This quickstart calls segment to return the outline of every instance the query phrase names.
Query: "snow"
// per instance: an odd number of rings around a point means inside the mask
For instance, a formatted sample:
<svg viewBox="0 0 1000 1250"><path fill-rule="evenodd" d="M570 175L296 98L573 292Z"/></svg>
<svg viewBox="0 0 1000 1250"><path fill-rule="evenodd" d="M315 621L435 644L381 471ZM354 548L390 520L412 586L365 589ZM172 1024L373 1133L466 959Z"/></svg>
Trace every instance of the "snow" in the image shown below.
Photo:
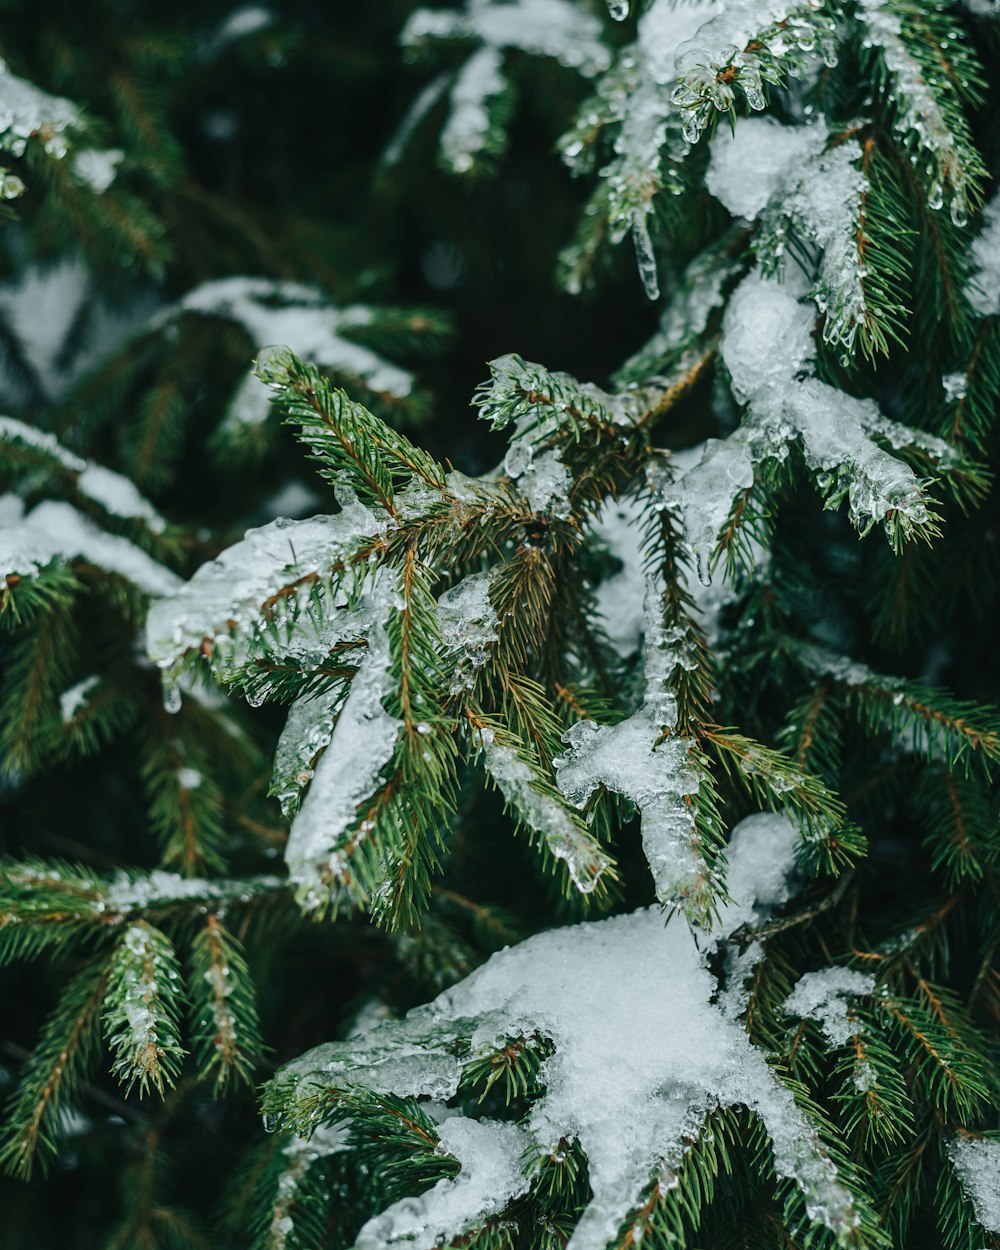
<svg viewBox="0 0 1000 1250"><path fill-rule="evenodd" d="M734 395L743 404L770 390L778 393L811 362L814 355L813 318L790 290L777 281L752 274L739 285L730 300L724 317L721 356L732 379Z"/></svg>
<svg viewBox="0 0 1000 1250"><path fill-rule="evenodd" d="M1000 1233L1000 1139L961 1136L955 1138L948 1147L948 1153L959 1176L966 1196L972 1204L976 1219L983 1228L993 1233Z"/></svg>
<svg viewBox="0 0 1000 1250"><path fill-rule="evenodd" d="M870 996L877 990L873 976L842 966L833 966L821 970L807 973L799 979L783 1006L786 1013L802 1019L811 1019L818 1022L827 1040L834 1046L846 1045L857 1030L849 1016L849 999Z"/></svg>
<svg viewBox="0 0 1000 1250"><path fill-rule="evenodd" d="M83 494L99 504L110 514L129 519L141 519L153 532L163 532L165 521L128 478L102 466L84 459L62 446L51 434L14 418L0 416L0 442L17 443L35 450L57 462L66 472L74 476L76 488Z"/></svg>
<svg viewBox="0 0 1000 1250"><path fill-rule="evenodd" d="M690 759L695 741L668 733L676 724L676 703L666 684L676 666L686 659L664 636L660 619L660 589L652 577L647 577L644 601L644 632L646 687L642 706L628 718L610 727L586 719L571 726L562 736L568 750L554 761L558 786L570 803L582 808L601 785L629 799L640 810L643 847L653 878L658 900L674 904L698 892L708 871L700 853L692 796L699 789L699 776Z"/></svg>
<svg viewBox="0 0 1000 1250"><path fill-rule="evenodd" d="M400 161L412 136L423 120L447 91L450 81L450 76L446 71L430 81L416 96L383 152L382 163L387 167L392 167Z"/></svg>
<svg viewBox="0 0 1000 1250"><path fill-rule="evenodd" d="M215 35L214 42L215 48L257 33L272 26L278 20L270 9L261 5L244 5L235 9L224 19Z"/></svg>
<svg viewBox="0 0 1000 1250"><path fill-rule="evenodd" d="M128 540L105 532L69 504L61 501L42 501L12 528L0 529L0 576L20 575L33 576L50 561L57 558L70 562L79 559L130 580L143 592L153 597L171 594L181 586L181 579Z"/></svg>
<svg viewBox="0 0 1000 1250"><path fill-rule="evenodd" d="M376 791L379 779L391 759L402 722L390 716L382 705L392 686L390 645L385 622L390 610L397 605L395 584L386 576L377 590L375 607L376 619L368 634L367 652L353 679L330 741L316 767L309 789L292 825L285 858L298 901L306 911L320 907L345 887L352 876L350 857L372 831L369 821L358 822L359 808Z"/></svg>
<svg viewBox="0 0 1000 1250"><path fill-rule="evenodd" d="M81 149L75 153L72 166L74 174L96 194L104 194L115 180L118 166L125 157L124 150L117 149Z"/></svg>
<svg viewBox="0 0 1000 1250"><path fill-rule="evenodd" d="M1000 195L994 195L983 210L983 226L970 247L971 269L966 291L967 296L975 311L984 316L995 316L1000 314Z"/></svg>
<svg viewBox="0 0 1000 1250"><path fill-rule="evenodd" d="M226 549L218 558L205 564L169 598L152 606L147 621L147 648L150 656L161 668L169 669L206 638L217 639L236 629L244 633L260 621L261 606L285 586L311 578L329 576L336 561L350 558L365 541L387 526L343 487L339 497L343 509L334 516L320 516L294 521L280 518L268 525L247 531L243 540Z"/></svg>
<svg viewBox="0 0 1000 1250"><path fill-rule="evenodd" d="M60 711L62 721L67 724L73 722L81 708L85 706L88 701L88 693L99 683L100 679L97 675L90 675L75 684L60 695Z"/></svg>
<svg viewBox="0 0 1000 1250"><path fill-rule="evenodd" d="M503 73L503 55L501 49L487 45L474 52L457 74L450 93L450 112L441 135L441 151L448 165L457 172L467 172L473 168L476 156L484 150L491 123L491 103L503 94L506 85Z"/></svg>
<svg viewBox="0 0 1000 1250"><path fill-rule="evenodd" d="M364 305L351 305L339 309L331 306L322 292L315 288L291 282L249 277L231 277L207 282L187 293L180 301L158 315L155 324L165 324L183 312L225 318L242 326L258 350L275 343L287 346L297 357L358 380L375 392L403 399L411 393L414 382L412 374L385 360L375 352L351 339L351 331L363 330L373 322L377 312ZM230 427L258 424L266 419L270 410L268 386L250 372L240 385L231 402L227 418Z"/></svg>
<svg viewBox="0 0 1000 1250"><path fill-rule="evenodd" d="M354 1250L381 1250L402 1244L412 1250L432 1250L436 1245L446 1244L454 1233L504 1209L507 1203L527 1192L530 1184L520 1168L520 1156L528 1141L525 1132L517 1124L482 1121L452 1113L439 1127L440 1150L458 1160L462 1168L457 1177L443 1179L419 1197L402 1199L363 1225L354 1244Z"/></svg>
<svg viewBox="0 0 1000 1250"><path fill-rule="evenodd" d="M550 58L589 77L607 68L611 57L600 38L600 24L595 17L566 0L467 0L464 13L421 8L412 13L400 36L403 47L416 48L434 39L463 39L478 45L453 78L449 98L449 115L441 135L441 153L447 165L458 174L470 171L486 148L491 124L491 105L507 90L503 57L507 49L519 49L533 55ZM447 78L435 80L423 93L386 154L390 163L397 160L411 132L447 87Z"/></svg>
<svg viewBox="0 0 1000 1250"><path fill-rule="evenodd" d="M796 126L783 125L770 118L751 118L740 121L735 133L721 127L712 142L710 160L705 180L707 189L735 216L753 221L798 172L821 153L828 139L825 127L816 125Z"/></svg>
<svg viewBox="0 0 1000 1250"><path fill-rule="evenodd" d="M863 533L891 517L910 527L923 525L929 518L923 483L904 462L879 445L883 441L894 449L912 446L923 449L944 470L955 464L955 451L944 441L885 419L873 400L855 398L806 374L812 369L814 317L788 284L750 273L731 298L724 319L720 354L731 376L734 395L750 407L740 427L725 440L708 440L699 463L663 489L663 503L677 511L703 581L709 581L718 536L741 492L753 486L755 466L765 460L787 457L789 441L798 440L821 489L836 501L846 495L851 523Z"/></svg>
<svg viewBox="0 0 1000 1250"><path fill-rule="evenodd" d="M305 1106L317 1088L352 1088L446 1100L457 1092L462 1064L453 1045L455 1036L469 1039L472 1057L538 1033L554 1042L554 1052L543 1063L539 1078L544 1090L522 1126L527 1139L544 1152L555 1151L561 1139L578 1140L588 1159L591 1197L568 1241L569 1250L604 1250L663 1163L678 1165L686 1137L697 1132L706 1114L719 1107L744 1106L760 1116L772 1140L776 1169L801 1187L810 1217L845 1239L858 1223L857 1213L816 1133L740 1025L713 1002L717 986L707 964L715 938L674 922L666 926L658 908L547 932L497 954L464 981L399 1021L388 1021L347 1042L323 1045L282 1069L278 1077ZM465 1199L449 1188L450 1210L435 1201L410 1207L405 1227L417 1246L449 1241L486 1212L479 1194L495 1186L498 1204L519 1192L504 1139L462 1126L454 1146L464 1170L453 1186L469 1188ZM732 881L747 888L761 887L761 899L746 895L736 902L728 923L767 911L768 901L785 893L768 861L780 859L786 872L793 866L787 820L766 816L763 823L734 831ZM398 1223L380 1227L377 1217L369 1223L365 1250L391 1246Z"/></svg>
<svg viewBox="0 0 1000 1250"><path fill-rule="evenodd" d="M83 373L97 367L125 342L148 317L161 298L156 291L145 286L126 303L112 308L102 300L97 282L80 257L71 254L53 264L23 266L15 280L0 285L0 307L16 336L37 380L48 398L61 398ZM81 316L85 317L88 331L85 351L78 352L68 367L60 354L72 325ZM25 395L17 377L0 368L0 396L3 402L23 402Z"/></svg>
<svg viewBox="0 0 1000 1250"><path fill-rule="evenodd" d="M607 499L588 529L593 539L621 564L620 568L602 580L595 589L596 615L600 626L619 655L626 658L635 653L641 643L644 625L641 607L645 588L641 544L643 514L650 504L635 495Z"/></svg>
<svg viewBox="0 0 1000 1250"><path fill-rule="evenodd" d="M610 65L610 53L601 40L601 25L597 19L568 0L468 0L462 13L420 8L411 15L401 35L401 44L411 47L431 38L469 39L497 49L517 48L531 54L550 58L587 76L593 76Z"/></svg>
<svg viewBox="0 0 1000 1250"><path fill-rule="evenodd" d="M863 269L857 245L861 207L868 183L859 166L862 154L856 139L846 139L824 152L829 132L822 121L802 126L782 125L769 118L753 118L741 123L734 134L722 132L715 139L705 185L734 214L751 220L764 215L764 226L757 244L757 252L770 270L778 267L784 257L789 223L799 236L823 251L813 296L821 312L825 312L824 339L850 347L867 307Z"/></svg>
<svg viewBox="0 0 1000 1250"><path fill-rule="evenodd" d="M13 74L5 62L0 59L0 147L19 157L24 154L28 139L36 135L41 138L46 153L57 158L65 155L67 148L64 132L81 124L77 108L69 100L48 94L28 81Z"/></svg>
<svg viewBox="0 0 1000 1250"><path fill-rule="evenodd" d="M489 596L490 574L479 573L467 576L454 586L440 595L437 602L436 617L444 649L454 665L451 693L456 694L473 689L478 671L488 662L490 654L489 648L498 641L498 619Z"/></svg>
<svg viewBox="0 0 1000 1250"><path fill-rule="evenodd" d="M476 740L482 751L485 770L526 825L540 835L551 854L564 863L575 888L582 894L592 893L611 862L594 838L577 822L573 820L563 804L538 784L538 779L530 766L517 753L513 747L497 740L497 732L487 727L477 731Z"/></svg>

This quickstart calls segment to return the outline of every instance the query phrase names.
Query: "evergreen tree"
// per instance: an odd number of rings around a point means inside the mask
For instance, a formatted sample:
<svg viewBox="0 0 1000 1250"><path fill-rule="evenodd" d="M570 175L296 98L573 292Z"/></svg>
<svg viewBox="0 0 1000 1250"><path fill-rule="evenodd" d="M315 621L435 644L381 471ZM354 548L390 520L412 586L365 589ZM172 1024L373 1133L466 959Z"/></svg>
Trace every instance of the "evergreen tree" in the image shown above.
<svg viewBox="0 0 1000 1250"><path fill-rule="evenodd" d="M3 416L0 420L0 965L2 1247L599 1250L609 1247L1000 1247L1000 673L995 654L1000 293L999 9L994 0L472 0L446 5L131 6L6 3L0 93Z"/></svg>

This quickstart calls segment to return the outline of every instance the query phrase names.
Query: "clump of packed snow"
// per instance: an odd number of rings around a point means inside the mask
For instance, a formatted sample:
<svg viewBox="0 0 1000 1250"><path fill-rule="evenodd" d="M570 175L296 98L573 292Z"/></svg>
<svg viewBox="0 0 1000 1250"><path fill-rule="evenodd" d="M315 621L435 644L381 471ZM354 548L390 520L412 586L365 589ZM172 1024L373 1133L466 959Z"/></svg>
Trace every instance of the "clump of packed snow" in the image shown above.
<svg viewBox="0 0 1000 1250"><path fill-rule="evenodd" d="M100 678L93 674L84 678L62 693L59 700L61 718L64 723L70 723L74 720L81 709L86 706L90 692L99 684Z"/></svg>
<svg viewBox="0 0 1000 1250"><path fill-rule="evenodd" d="M860 167L862 152L856 139L843 139L827 150L828 130L823 122L794 126L780 124L769 118L753 118L741 123L734 135L722 131L714 141L705 185L734 215L749 219L762 218L762 227L755 245L762 262L770 270L780 267L786 253L789 227L822 252L812 296L824 317L824 339L850 349L866 312L865 270L857 241L863 228L862 210L868 182Z"/></svg>
<svg viewBox="0 0 1000 1250"><path fill-rule="evenodd" d="M681 923L665 924L658 908L547 932L497 954L466 980L399 1021L386 1022L347 1042L324 1045L281 1069L277 1085L305 1106L317 1088L356 1088L443 1101L457 1093L463 1060L456 1056L455 1037L467 1040L473 1057L507 1045L511 1039L543 1035L555 1045L539 1072L543 1092L523 1123L524 1140L547 1152L557 1151L560 1139L577 1140L588 1157L591 1197L569 1239L569 1250L603 1250L640 1199L660 1164L680 1161L686 1138L697 1132L706 1115L719 1107L745 1106L760 1116L771 1139L776 1170L801 1188L810 1217L844 1238L857 1226L859 1216L816 1132L737 1021L715 1004L716 983L706 964L712 944L786 896L785 879L793 867L794 841L785 818L766 816L733 832L731 885L736 896L716 935L694 933ZM403 1234L422 1247L451 1239L520 1192L514 1147L493 1123L478 1131L463 1123L455 1140L443 1132L442 1141L463 1163L461 1176L409 1205L404 1226L395 1210L389 1223L369 1222L365 1250L388 1248Z"/></svg>
<svg viewBox="0 0 1000 1250"><path fill-rule="evenodd" d="M690 758L695 742L673 732L676 725L676 702L667 684L675 667L687 658L665 638L660 616L660 589L654 577L647 577L644 593L644 638L646 686L642 707L616 725L600 725L590 720L578 721L562 735L568 751L554 761L558 786L568 800L582 809L596 790L602 786L628 799L639 809L644 852L654 880L657 896L663 902L675 903L696 893L708 872L700 851L693 797L699 789L699 775Z"/></svg>
<svg viewBox="0 0 1000 1250"><path fill-rule="evenodd" d="M75 153L72 166L74 174L96 194L102 194L107 191L116 178L118 167L126 155L122 149L88 149L80 149Z"/></svg>
<svg viewBox="0 0 1000 1250"><path fill-rule="evenodd" d="M833 966L802 975L785 1002L784 1009L789 1015L817 1021L827 1039L835 1046L845 1045L856 1031L850 1017L849 1006L850 999L870 996L875 993L876 985L873 976L842 966Z"/></svg>
<svg viewBox="0 0 1000 1250"><path fill-rule="evenodd" d="M770 118L751 118L742 121L734 133L722 128L713 140L710 161L705 180L707 189L734 215L751 221L757 218L776 196L793 179L824 150L827 139L826 127L816 124L799 126L783 125Z"/></svg>
<svg viewBox="0 0 1000 1250"><path fill-rule="evenodd" d="M954 1139L947 1150L962 1183L965 1194L972 1204L976 1219L983 1228L993 1233L1000 1233L1000 1139L961 1136Z"/></svg>

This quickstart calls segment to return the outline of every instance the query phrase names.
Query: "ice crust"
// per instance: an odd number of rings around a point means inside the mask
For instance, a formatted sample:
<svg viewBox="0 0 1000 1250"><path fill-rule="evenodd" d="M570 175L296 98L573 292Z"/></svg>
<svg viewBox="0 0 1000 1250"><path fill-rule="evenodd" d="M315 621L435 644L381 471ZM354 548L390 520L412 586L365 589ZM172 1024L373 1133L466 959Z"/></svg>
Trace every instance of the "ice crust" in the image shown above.
<svg viewBox="0 0 1000 1250"><path fill-rule="evenodd" d="M593 837L575 822L562 804L538 785L538 780L530 767L511 746L497 741L495 730L484 728L477 732L477 741L482 750L484 766L504 797L528 827L540 834L550 852L556 859L564 862L576 889L583 894L591 893L610 864L610 860Z"/></svg>
<svg viewBox="0 0 1000 1250"><path fill-rule="evenodd" d="M226 549L218 558L205 564L172 597L154 605L147 620L147 650L153 661L166 670L203 641L229 635L233 629L249 630L260 621L261 605L285 586L316 577L328 577L335 562L352 556L364 542L386 527L388 519L377 517L344 488L340 492L341 511L335 515L322 515L292 522L281 518L265 526L247 531L243 540Z"/></svg>
<svg viewBox="0 0 1000 1250"><path fill-rule="evenodd" d="M308 1139L293 1135L281 1151L285 1161L279 1177L272 1205L267 1244L268 1250L290 1250L300 1242L294 1237L296 1205L301 1186L312 1165L321 1159L348 1149L348 1130L346 1124L330 1127L322 1126Z"/></svg>
<svg viewBox="0 0 1000 1250"><path fill-rule="evenodd" d="M256 893L273 891L284 887L284 879L274 876L262 876L243 883L239 879L222 880L209 880L182 876L159 869L140 876L119 872L115 878L105 885L95 882L95 888L102 892L102 909L124 915L153 909L176 902L196 900L223 906L228 901L248 901Z"/></svg>
<svg viewBox="0 0 1000 1250"><path fill-rule="evenodd" d="M948 1148L949 1155L962 1183L967 1198L971 1201L976 1219L983 1228L993 1233L1000 1233L1000 1139L992 1138L984 1139L962 1136L954 1139Z"/></svg>
<svg viewBox="0 0 1000 1250"><path fill-rule="evenodd" d="M721 1106L746 1106L761 1117L772 1139L776 1168L802 1188L810 1217L844 1237L857 1225L857 1214L814 1130L737 1021L712 1002L717 988L707 963L712 946L786 897L797 837L786 817L763 814L737 826L732 838L730 887L735 901L723 910L715 934L694 933L678 922L666 925L658 908L547 932L493 956L481 969L431 1003L348 1041L320 1046L281 1070L278 1081L296 1086L296 1096L305 1100L314 1087L353 1088L446 1100L457 1092L462 1063L449 1039L467 1038L474 1054L488 1052L519 1037L547 1036L556 1047L539 1074L545 1090L524 1122L525 1137L544 1151L557 1151L560 1139L577 1139L588 1157L592 1197L569 1240L570 1250L604 1250L663 1162L676 1164L707 1113ZM482 1136L465 1124L455 1148L464 1168L461 1177L441 1188L449 1209L428 1194L407 1209L404 1235L417 1247L449 1239L518 1192L511 1152L492 1127ZM380 1250L399 1241L401 1226L395 1214L388 1225L370 1221L363 1250ZM488 1209L479 1198L487 1175L498 1196Z"/></svg>
<svg viewBox="0 0 1000 1250"><path fill-rule="evenodd" d="M466 577L438 597L436 615L443 646L454 666L452 693L456 694L473 688L477 672L488 662L491 647L498 641L498 619L489 594L490 574L478 573Z"/></svg>
<svg viewBox="0 0 1000 1250"><path fill-rule="evenodd" d="M804 974L798 981L783 1006L787 1013L802 1019L812 1019L818 1022L826 1038L835 1046L846 1045L856 1030L849 1017L849 999L870 996L875 993L876 985L873 976L842 966L834 966Z"/></svg>
<svg viewBox="0 0 1000 1250"><path fill-rule="evenodd" d="M937 170L928 195L928 204L935 209L941 208L944 203L946 183L951 195L950 213L956 225L963 226L968 219L970 196L965 162L947 117L927 80L920 64L907 47L899 11L886 0L859 0L858 16L867 28L866 43L878 47L890 76L894 118L893 128L911 148L910 161L926 166L929 160Z"/></svg>

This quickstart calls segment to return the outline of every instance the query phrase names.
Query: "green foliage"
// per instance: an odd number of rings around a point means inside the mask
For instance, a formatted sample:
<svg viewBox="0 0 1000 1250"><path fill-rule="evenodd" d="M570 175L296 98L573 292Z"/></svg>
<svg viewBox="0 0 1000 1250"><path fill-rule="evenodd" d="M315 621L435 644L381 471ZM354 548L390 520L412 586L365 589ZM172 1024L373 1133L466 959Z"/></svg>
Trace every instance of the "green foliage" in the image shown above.
<svg viewBox="0 0 1000 1250"><path fill-rule="evenodd" d="M528 1139L516 1195L438 1240L468 1250L565 1250L596 1189L572 1125L534 1141L561 1058L551 1021L467 1023L385 1058L385 1073L432 1044L461 1070L440 1100L355 1076L349 1042L322 1083L298 1080L287 1063L326 1037L357 1038L470 976L491 954L551 927L654 907L691 933L717 1009L766 1057L848 1197L853 1223L837 1232L780 1163L756 1108L699 1103L608 1242L621 1250L996 1247L955 1143L997 1143L1000 1097L1000 729L996 653L1000 314L995 310L998 32L988 4L871 0L728 8L706 33L693 4L531 0L233 10L181 1L172 8L6 4L0 113L15 74L35 115L0 134L0 393L0 697L0 1084L4 1250L347 1250L384 1245L368 1222L395 1204L466 1192L474 1165L445 1148L452 1116ZM727 874L731 830L760 811L796 828L795 873L717 945L710 927L745 903ZM802 975L867 973L869 989L837 1000L839 1034L788 1006ZM759 279L791 296L798 322L772 325L764 302L741 356L730 309ZM730 213L719 155L753 135L771 137L740 173L763 207ZM794 168L778 171L785 142L807 136ZM808 390L818 415L811 431L796 403ZM647 992L670 996L673 968Z"/></svg>

